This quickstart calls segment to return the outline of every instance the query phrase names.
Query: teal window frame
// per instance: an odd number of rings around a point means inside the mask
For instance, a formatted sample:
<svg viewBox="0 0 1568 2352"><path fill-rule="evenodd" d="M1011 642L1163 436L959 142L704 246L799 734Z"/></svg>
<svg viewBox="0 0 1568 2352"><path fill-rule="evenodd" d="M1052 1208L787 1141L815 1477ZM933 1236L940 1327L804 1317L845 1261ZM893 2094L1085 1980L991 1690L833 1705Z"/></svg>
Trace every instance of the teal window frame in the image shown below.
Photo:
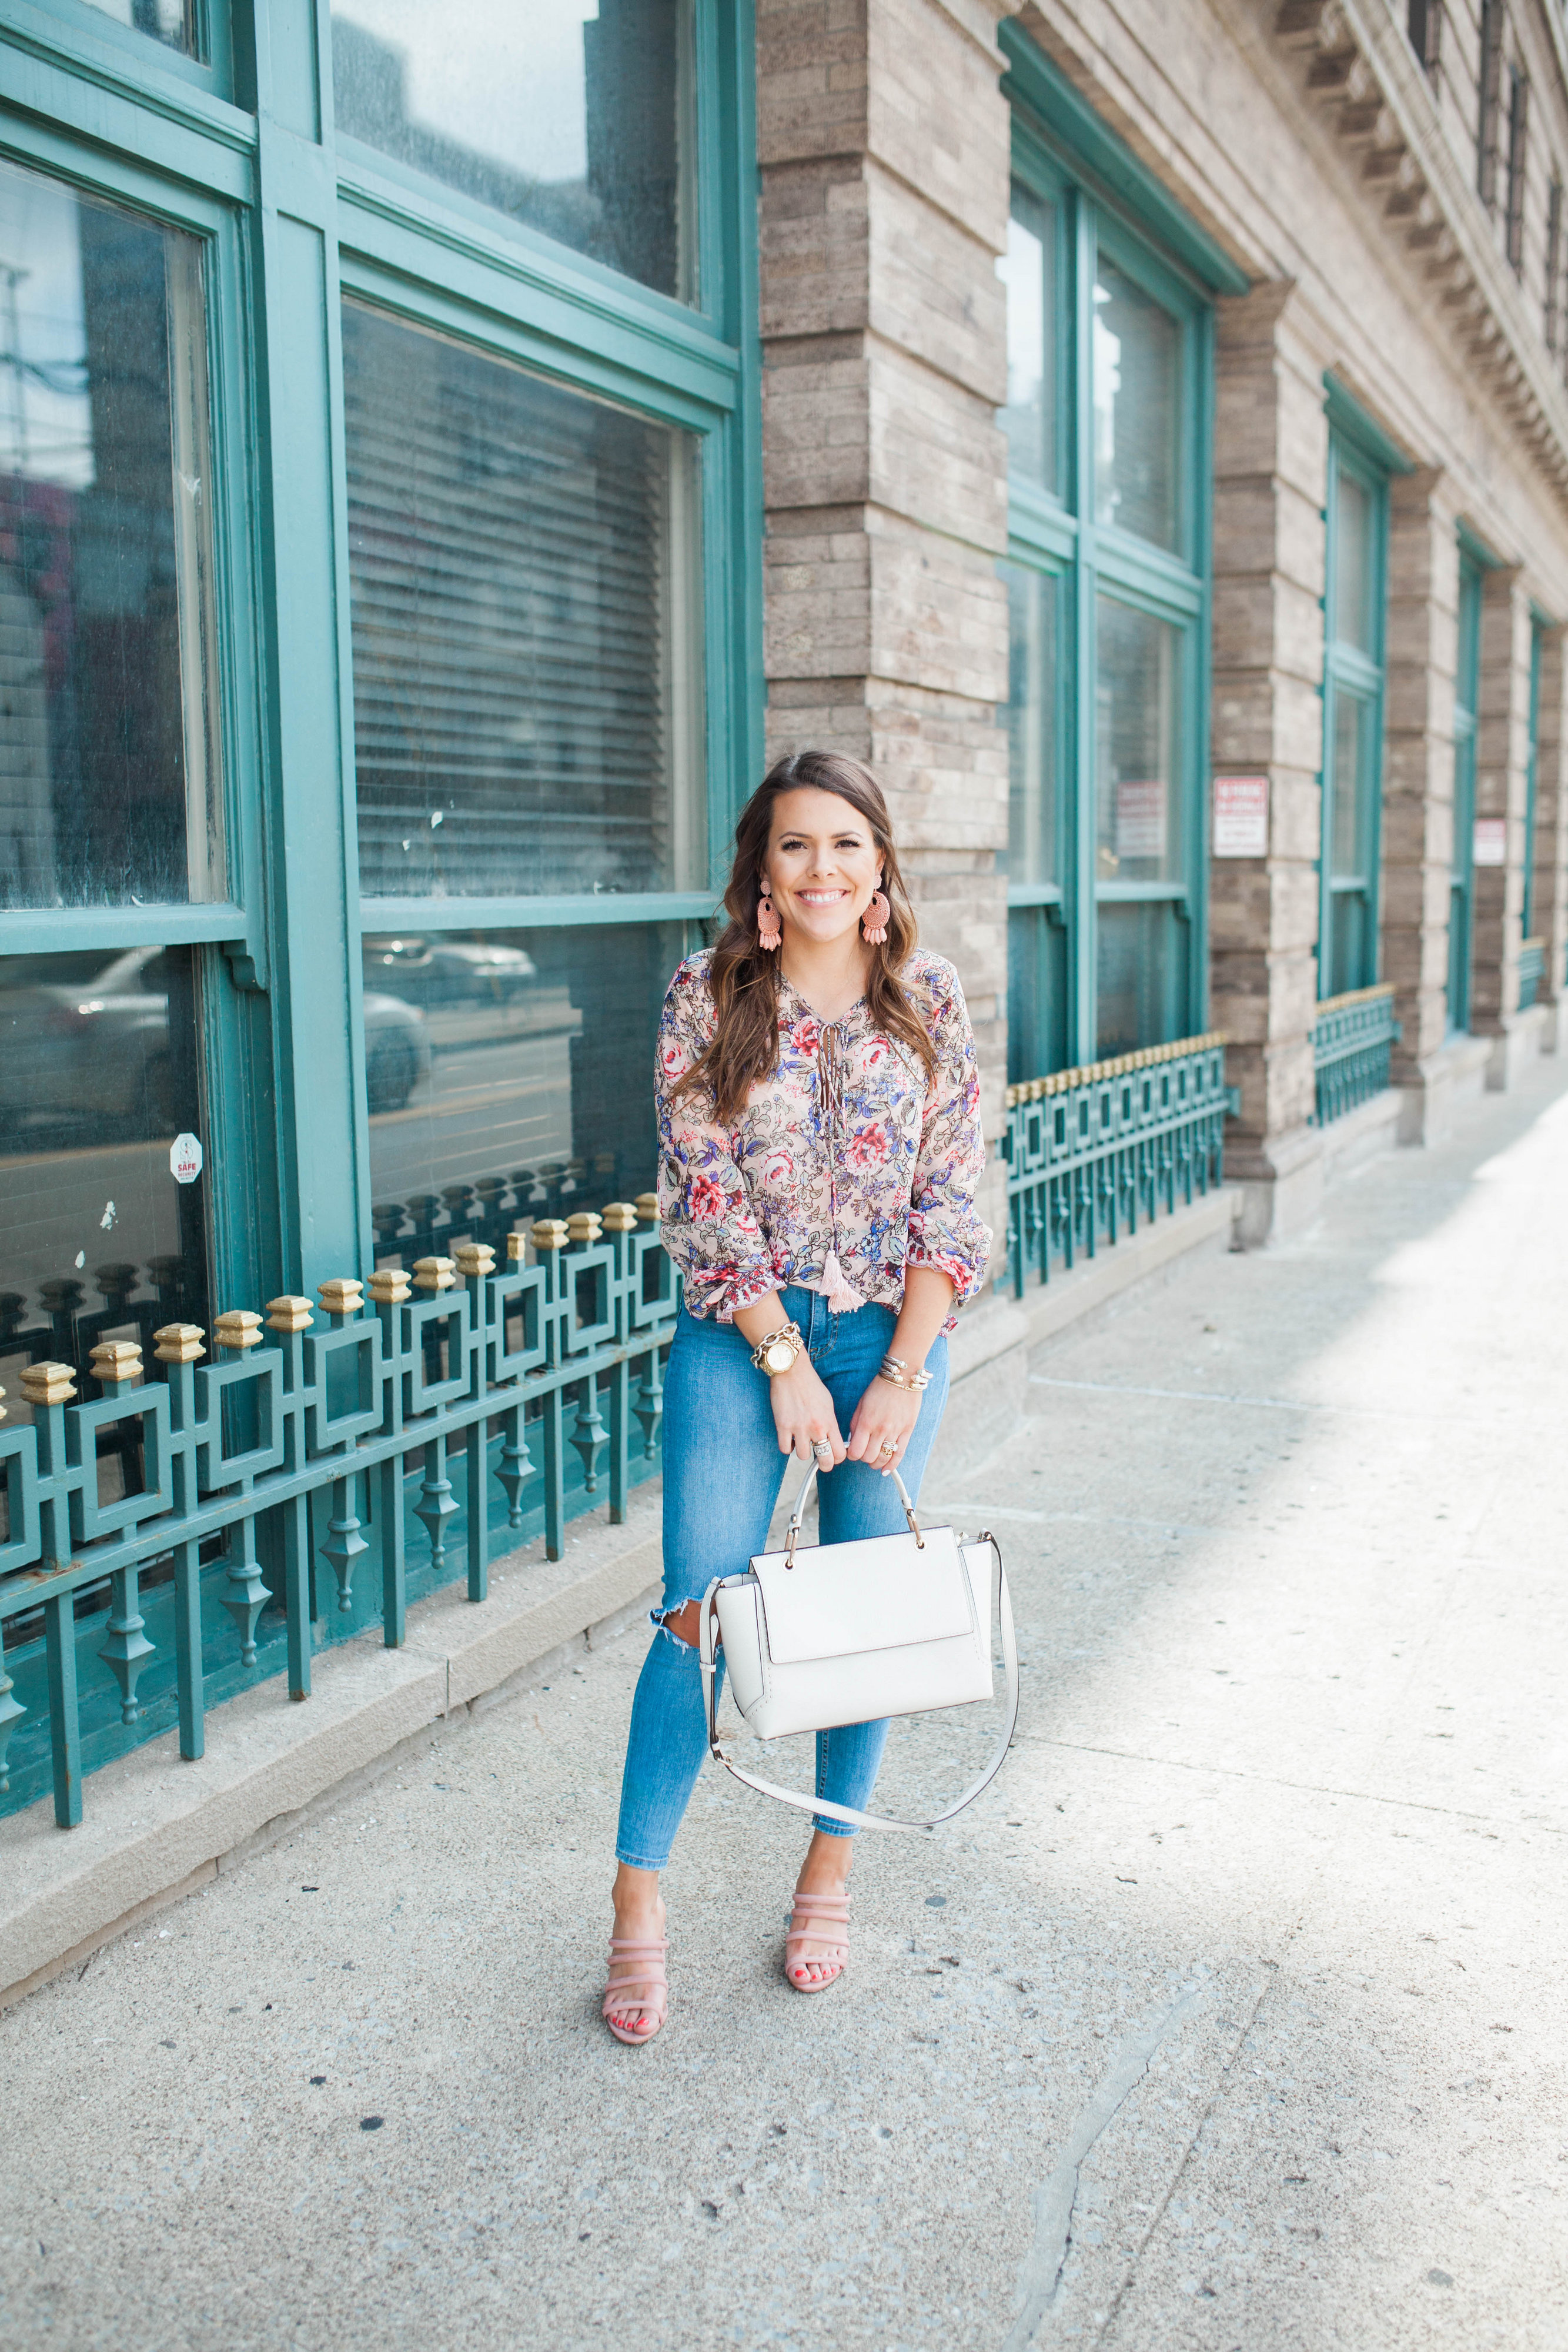
<svg viewBox="0 0 1568 2352"><path fill-rule="evenodd" d="M1550 625L1538 610L1531 608L1524 830L1522 851L1522 890L1520 919L1521 942L1533 937L1531 921L1535 877L1538 793L1540 716L1544 630Z"/></svg>
<svg viewBox="0 0 1568 2352"><path fill-rule="evenodd" d="M692 305L661 295L333 133L329 0L264 15L259 1L208 0L208 58L189 60L77 0L17 0L0 26L0 154L194 234L203 240L209 335L217 625L230 895L218 904L0 911L0 954L172 943L198 950L214 1298L248 1302L367 1267L373 1257L360 971L361 931L416 922L423 931L707 919L713 912L734 813L759 771L762 750L761 483L751 0L694 0L698 298ZM709 887L590 899L509 895L458 900L361 899L358 889L340 310L345 293L699 437Z"/></svg>
<svg viewBox="0 0 1568 2352"><path fill-rule="evenodd" d="M1407 461L1331 377L1324 385L1329 430L1324 518L1325 551L1319 885L1318 996L1321 1001L1376 983L1381 967L1381 851L1386 667L1389 483L1393 473L1408 471ZM1372 621L1370 650L1339 640L1334 634L1342 551L1337 521L1339 482L1347 476L1368 492L1371 512L1368 579L1364 583ZM1333 814L1338 709L1341 701L1353 702L1359 713L1359 790L1356 802L1354 869L1336 871ZM1335 912L1339 902L1361 901L1360 950L1343 970L1334 970Z"/></svg>
<svg viewBox="0 0 1568 2352"><path fill-rule="evenodd" d="M1009 880L1010 1082L1096 1061L1100 909L1123 903L1166 903L1181 926L1166 1027L1200 1031L1207 1018L1207 757L1210 656L1214 292L1244 292L1247 280L1016 26L1005 22L998 36L1010 69L1002 86L1012 105L1012 179L1054 207L1056 310L1047 336L1054 367L1057 496L1015 472L1009 477L1008 563L1057 583L1056 835L1052 881ZM1122 882L1096 878L1096 604L1103 594L1174 626L1179 646L1180 713L1170 818L1179 845L1180 880ZM1180 339L1176 550L1166 551L1094 516L1092 319L1100 252L1176 319ZM1049 1067L1023 1069L1018 1055L1031 1049L1050 1055Z"/></svg>
<svg viewBox="0 0 1568 2352"><path fill-rule="evenodd" d="M1458 558L1454 722L1453 845L1450 865L1448 974L1446 986L1448 1034L1467 1034L1469 1026L1473 940L1474 887L1474 832L1482 604L1486 562L1461 536Z"/></svg>

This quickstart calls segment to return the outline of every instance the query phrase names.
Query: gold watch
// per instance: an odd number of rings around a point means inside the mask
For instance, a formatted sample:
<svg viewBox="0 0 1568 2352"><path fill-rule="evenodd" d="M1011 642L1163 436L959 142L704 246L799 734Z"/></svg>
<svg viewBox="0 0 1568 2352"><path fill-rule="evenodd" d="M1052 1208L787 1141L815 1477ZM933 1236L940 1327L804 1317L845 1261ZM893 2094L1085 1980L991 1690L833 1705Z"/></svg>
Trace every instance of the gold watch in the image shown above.
<svg viewBox="0 0 1568 2352"><path fill-rule="evenodd" d="M753 1350L751 1360L755 1367L771 1379L789 1370L806 1345L799 1327L793 1320L765 1337Z"/></svg>

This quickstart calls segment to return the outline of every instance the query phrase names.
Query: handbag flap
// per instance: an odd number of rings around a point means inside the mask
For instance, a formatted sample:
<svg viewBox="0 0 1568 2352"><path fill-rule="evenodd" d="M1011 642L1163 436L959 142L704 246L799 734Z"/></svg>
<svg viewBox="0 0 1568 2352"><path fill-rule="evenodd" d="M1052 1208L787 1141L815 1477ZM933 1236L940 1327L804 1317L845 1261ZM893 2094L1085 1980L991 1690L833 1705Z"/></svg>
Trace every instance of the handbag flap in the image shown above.
<svg viewBox="0 0 1568 2352"><path fill-rule="evenodd" d="M923 1549L908 1532L829 1546L798 1547L792 1570L783 1551L754 1557L749 1566L760 1587L768 1657L778 1666L883 1650L971 1634L976 1623L970 1582L952 1529L925 1528Z"/></svg>

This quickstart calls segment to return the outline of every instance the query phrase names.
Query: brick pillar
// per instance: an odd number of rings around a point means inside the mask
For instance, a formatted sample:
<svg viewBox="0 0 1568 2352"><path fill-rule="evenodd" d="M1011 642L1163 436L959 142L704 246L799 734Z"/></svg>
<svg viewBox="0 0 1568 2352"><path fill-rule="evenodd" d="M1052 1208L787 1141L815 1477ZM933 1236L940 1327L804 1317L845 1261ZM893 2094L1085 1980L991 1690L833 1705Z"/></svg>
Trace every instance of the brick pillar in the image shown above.
<svg viewBox="0 0 1568 2352"><path fill-rule="evenodd" d="M1456 510L1449 488L1439 471L1426 469L1395 478L1390 487L1385 730L1382 822L1382 971L1395 985L1401 1039L1393 1051L1392 1082L1405 1090L1402 1140L1427 1140L1431 1130L1434 1089L1442 1090L1444 1067L1436 1063L1448 1036L1447 987L1454 803L1453 717L1458 653L1458 548Z"/></svg>
<svg viewBox="0 0 1568 2352"><path fill-rule="evenodd" d="M1227 1127L1226 1175L1244 1187L1241 1237L1253 1244L1296 1228L1313 1214L1322 1189L1322 1138L1310 1123L1315 1103L1312 1036L1317 995L1318 860L1321 829L1322 614L1327 445L1321 360L1297 327L1292 286L1273 285L1218 305L1212 766L1217 773L1266 773L1270 781L1269 855L1260 859L1214 859L1211 871L1212 1019L1232 1040L1227 1069L1242 1094L1240 1116Z"/></svg>
<svg viewBox="0 0 1568 2352"><path fill-rule="evenodd" d="M1478 714L1476 813L1478 822L1502 819L1506 828L1506 864L1476 867L1471 1031L1496 1041L1486 1074L1489 1087L1506 1088L1517 1064L1519 970L1522 901L1524 814L1526 808L1531 653L1531 602L1519 567L1504 567L1486 573L1482 594L1479 707Z"/></svg>
<svg viewBox="0 0 1568 2352"><path fill-rule="evenodd" d="M1542 646L1539 721L1535 883L1530 929L1544 941L1545 968L1537 1000L1550 1007L1550 1018L1542 1036L1542 1050L1562 1050L1568 1043L1564 1019L1568 991L1564 984L1564 965L1568 956L1568 667L1563 629L1547 632Z"/></svg>
<svg viewBox="0 0 1568 2352"><path fill-rule="evenodd" d="M766 545L765 632L769 758L806 747L841 749L869 763L886 787L926 942L957 964L977 1035L987 1134L998 1132L1006 1068L1006 893L996 858L1007 841L1008 750L997 707L1007 696L1008 609L996 567L1007 539L1006 457L994 410L1005 398L1005 303L994 266L1007 236L1010 129L994 32L1002 0L761 0L758 16ZM1006 1201L998 1182L986 1213L1000 1237Z"/></svg>

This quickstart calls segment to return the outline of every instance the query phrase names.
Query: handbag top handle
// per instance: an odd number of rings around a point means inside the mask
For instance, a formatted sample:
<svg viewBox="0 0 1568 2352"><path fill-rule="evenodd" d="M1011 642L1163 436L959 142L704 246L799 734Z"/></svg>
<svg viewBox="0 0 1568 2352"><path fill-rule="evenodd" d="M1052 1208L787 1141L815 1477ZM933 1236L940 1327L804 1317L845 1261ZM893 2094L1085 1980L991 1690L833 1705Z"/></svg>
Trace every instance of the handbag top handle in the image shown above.
<svg viewBox="0 0 1568 2352"><path fill-rule="evenodd" d="M796 1548L801 1530L804 1510L820 1466L813 1457L800 1488L787 1529L786 1568L792 1570ZM919 1549L925 1549L925 1540L918 1523L915 1507L896 1468L890 1465L889 1472L897 1487L910 1530Z"/></svg>

